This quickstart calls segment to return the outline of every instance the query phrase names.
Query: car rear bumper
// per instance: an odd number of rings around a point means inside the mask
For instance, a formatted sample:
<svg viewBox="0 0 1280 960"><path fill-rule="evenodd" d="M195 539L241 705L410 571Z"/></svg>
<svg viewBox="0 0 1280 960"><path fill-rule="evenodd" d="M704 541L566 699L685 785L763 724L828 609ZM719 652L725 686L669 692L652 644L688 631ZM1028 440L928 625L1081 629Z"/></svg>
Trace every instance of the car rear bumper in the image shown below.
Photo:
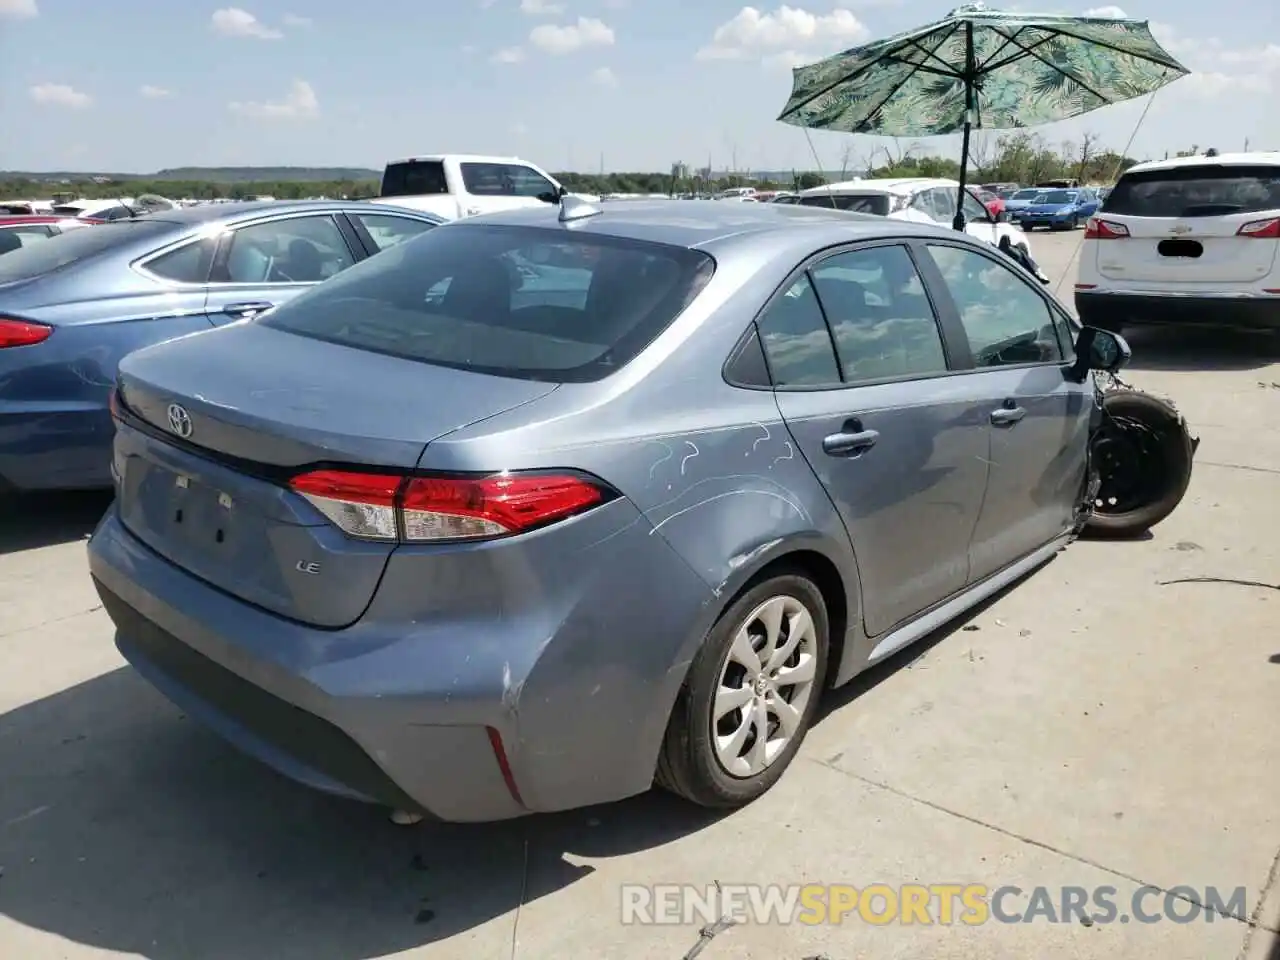
<svg viewBox="0 0 1280 960"><path fill-rule="evenodd" d="M687 651L686 638L671 627L695 623L709 606L710 590L640 519L630 502L618 501L609 525L623 528L604 549L627 551L659 574L650 584L619 581L603 592L595 582L581 605L558 623L522 617L494 595L489 610L462 621L397 623L362 622L343 630L317 629L270 614L202 583L149 549L123 526L113 505L89 543L90 571L105 608L117 627L117 647L141 675L194 718L205 723L237 747L299 782L327 792L408 810L446 821L491 821L615 800L649 789L668 713L688 666L670 651ZM610 567L602 551L593 558L608 577ZM619 617L619 602L634 608L629 617ZM638 612L644 608L663 611L647 619ZM521 577L537 579L537 571L520 570Z"/></svg>
<svg viewBox="0 0 1280 960"><path fill-rule="evenodd" d="M1077 312L1083 324L1114 328L1127 325L1154 325L1222 327L1258 330L1280 330L1280 297L1203 297L1146 295L1080 291L1076 290L1074 298Z"/></svg>

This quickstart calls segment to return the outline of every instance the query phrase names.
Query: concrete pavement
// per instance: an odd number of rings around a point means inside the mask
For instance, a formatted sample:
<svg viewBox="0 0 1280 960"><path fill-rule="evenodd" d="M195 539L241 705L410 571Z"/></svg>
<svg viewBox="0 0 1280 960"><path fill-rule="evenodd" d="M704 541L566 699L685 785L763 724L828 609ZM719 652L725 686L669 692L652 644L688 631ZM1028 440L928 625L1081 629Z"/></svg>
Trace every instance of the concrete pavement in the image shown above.
<svg viewBox="0 0 1280 960"><path fill-rule="evenodd" d="M104 504L101 498L57 498L0 519L0 958L43 960L135 956L158 960L362 960L379 957L674 960L911 958L993 960L1035 957L1263 960L1280 922L1277 857L1280 846L1280 708L1280 590L1250 583L1280 584L1280 361L1247 337L1135 335L1132 381L1175 398L1202 439L1192 486L1181 508L1144 542L1079 543L988 606L838 693L779 788L748 810L711 816L658 793L603 808L491 826L396 828L383 813L311 793L241 757L195 725L122 666L85 571L83 540ZM1203 914L1192 922L941 925L735 925L703 938L700 923L622 926L621 885L671 883L961 884L1112 887L1123 914L1140 887L1247 888L1242 915ZM1036 252L1069 301L1077 234L1032 236Z"/></svg>

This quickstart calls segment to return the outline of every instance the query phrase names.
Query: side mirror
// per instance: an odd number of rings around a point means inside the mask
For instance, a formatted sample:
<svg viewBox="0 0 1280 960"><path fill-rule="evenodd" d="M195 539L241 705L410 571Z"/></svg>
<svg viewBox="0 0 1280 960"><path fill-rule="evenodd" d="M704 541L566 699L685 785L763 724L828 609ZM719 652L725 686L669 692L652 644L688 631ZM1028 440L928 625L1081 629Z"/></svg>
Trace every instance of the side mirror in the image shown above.
<svg viewBox="0 0 1280 960"><path fill-rule="evenodd" d="M1007 210L1003 210L997 214L994 219L996 223L1006 223L1010 222L1010 216Z"/></svg>
<svg viewBox="0 0 1280 960"><path fill-rule="evenodd" d="M1110 373L1116 373L1128 364L1132 356L1131 348L1121 335L1094 327L1083 326L1078 334L1075 347L1076 361L1073 372L1081 382L1088 372L1094 370Z"/></svg>
<svg viewBox="0 0 1280 960"><path fill-rule="evenodd" d="M568 196L569 192L563 185L559 187L558 193L558 197L561 198Z"/></svg>

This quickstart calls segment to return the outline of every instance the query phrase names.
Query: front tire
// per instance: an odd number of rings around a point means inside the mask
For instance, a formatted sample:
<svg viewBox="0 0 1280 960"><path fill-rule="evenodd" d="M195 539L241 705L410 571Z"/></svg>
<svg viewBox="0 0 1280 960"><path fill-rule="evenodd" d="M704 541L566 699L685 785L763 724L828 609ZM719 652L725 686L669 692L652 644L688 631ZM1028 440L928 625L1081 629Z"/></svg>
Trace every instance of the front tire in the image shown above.
<svg viewBox="0 0 1280 960"><path fill-rule="evenodd" d="M772 788L795 756L815 716L825 683L829 645L829 622L825 603L816 585L802 574L789 572L770 577L747 590L724 611L696 656L672 711L656 771L656 781L662 787L706 808L732 808L751 802Z"/></svg>

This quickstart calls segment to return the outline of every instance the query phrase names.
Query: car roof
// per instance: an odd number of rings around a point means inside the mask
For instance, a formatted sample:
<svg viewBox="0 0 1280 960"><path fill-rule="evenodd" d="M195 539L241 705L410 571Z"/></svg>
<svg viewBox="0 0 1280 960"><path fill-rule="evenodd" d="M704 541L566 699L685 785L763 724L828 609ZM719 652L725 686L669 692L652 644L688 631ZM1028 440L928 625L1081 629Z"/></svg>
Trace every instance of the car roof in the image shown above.
<svg viewBox="0 0 1280 960"><path fill-rule="evenodd" d="M964 235L952 230L872 215L790 204L743 204L709 200L680 201L660 200L589 204L600 213L560 224L558 206L547 204L467 218L449 224L446 229L465 229L471 226L496 225L560 228L584 233L665 244L714 252L742 244L775 244L780 252L789 248L820 247L859 240L913 236Z"/></svg>
<svg viewBox="0 0 1280 960"><path fill-rule="evenodd" d="M282 214L316 212L336 212L368 208L370 213L379 214L398 212L428 219L442 219L421 211L380 203L376 206L360 200L317 200L313 201L253 201L200 205L189 207L148 211L140 214L150 220L178 224L196 225L219 221L233 221L252 218L266 214Z"/></svg>
<svg viewBox="0 0 1280 960"><path fill-rule="evenodd" d="M863 193L899 194L906 195L921 190L941 187L946 188L958 188L958 181L944 178L933 178L916 177L912 178L873 178L859 179L818 186L801 191L801 196L823 195L829 193Z"/></svg>
<svg viewBox="0 0 1280 960"><path fill-rule="evenodd" d="M1199 155L1144 162L1128 168L1125 173L1167 170L1199 166L1239 165L1258 166L1280 166L1280 152L1268 151L1269 152L1225 153L1212 156Z"/></svg>

